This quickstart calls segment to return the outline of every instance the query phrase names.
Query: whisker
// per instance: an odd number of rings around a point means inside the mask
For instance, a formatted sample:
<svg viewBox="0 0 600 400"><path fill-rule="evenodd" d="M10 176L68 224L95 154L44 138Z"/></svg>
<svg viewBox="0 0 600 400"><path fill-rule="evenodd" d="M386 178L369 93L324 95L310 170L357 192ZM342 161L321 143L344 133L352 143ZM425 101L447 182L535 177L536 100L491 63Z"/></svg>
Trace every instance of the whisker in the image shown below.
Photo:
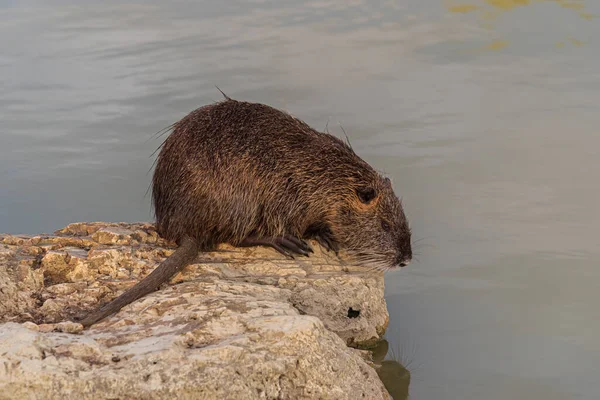
<svg viewBox="0 0 600 400"><path fill-rule="evenodd" d="M364 268L364 273L384 273L394 269L396 266L389 261L394 258L394 254L382 254L360 251L355 251L349 250L348 254L357 265Z"/></svg>

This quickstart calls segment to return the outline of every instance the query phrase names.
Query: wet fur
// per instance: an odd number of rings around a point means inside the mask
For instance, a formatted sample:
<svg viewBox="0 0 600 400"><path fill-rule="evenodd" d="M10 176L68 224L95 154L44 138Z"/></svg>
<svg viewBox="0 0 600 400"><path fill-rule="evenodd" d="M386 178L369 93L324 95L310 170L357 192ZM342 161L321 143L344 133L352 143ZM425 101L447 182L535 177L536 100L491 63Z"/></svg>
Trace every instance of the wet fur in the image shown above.
<svg viewBox="0 0 600 400"><path fill-rule="evenodd" d="M161 149L154 174L152 192L158 232L168 240L179 241L186 235L193 237L203 250L210 250L220 243L229 243L235 246L248 237L276 237L286 234L305 239L327 236L361 263L386 269L411 259L410 230L399 200L393 192L389 179L383 177L357 155L347 143L329 134L319 132L288 114L265 105L238 101L226 97L225 101L198 108L176 124ZM374 189L376 197L366 205L360 201L356 191ZM389 229L382 229L386 223Z"/></svg>

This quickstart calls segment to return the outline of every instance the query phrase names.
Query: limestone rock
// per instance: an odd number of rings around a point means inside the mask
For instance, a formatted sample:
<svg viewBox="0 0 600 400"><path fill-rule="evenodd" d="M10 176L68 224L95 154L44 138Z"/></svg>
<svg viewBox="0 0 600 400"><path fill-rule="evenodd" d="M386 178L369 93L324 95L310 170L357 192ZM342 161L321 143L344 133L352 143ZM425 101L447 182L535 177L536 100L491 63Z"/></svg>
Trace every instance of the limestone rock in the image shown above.
<svg viewBox="0 0 600 400"><path fill-rule="evenodd" d="M65 394L80 398L205 398L209 399L282 398L382 399L389 398L376 373L353 347L369 346L382 335L387 325L388 315L383 295L383 276L365 272L315 248L315 253L308 258L287 260L271 249L221 247L215 252L200 254L196 262L175 276L169 285L125 307L117 314L84 331L76 321L101 304L115 297L144 277L175 249L159 237L151 224L76 223L50 235L32 237L0 235L0 323L0 372L0 398L63 398Z"/></svg>

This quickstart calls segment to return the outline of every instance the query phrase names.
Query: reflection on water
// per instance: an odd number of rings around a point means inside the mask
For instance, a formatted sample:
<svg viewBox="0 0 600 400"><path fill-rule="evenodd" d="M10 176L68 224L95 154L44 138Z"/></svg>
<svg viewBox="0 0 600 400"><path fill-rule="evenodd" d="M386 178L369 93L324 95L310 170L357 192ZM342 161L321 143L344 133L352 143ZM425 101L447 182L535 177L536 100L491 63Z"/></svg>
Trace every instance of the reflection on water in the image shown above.
<svg viewBox="0 0 600 400"><path fill-rule="evenodd" d="M51 0L25 3L0 0L0 231L15 233L49 232L77 220L131 221L152 219L146 194L153 152L160 142L151 136L199 106L220 99L216 85L235 98L262 102L288 110L313 126L343 136L338 123L342 124L358 154L391 177L419 242L419 261L386 276L386 297L391 319L386 337L393 349L411 342L419 372L411 369L410 396L414 399L599 399L596 369L600 363L600 313L599 182L600 26L600 1L382 1L349 0L188 2Z"/></svg>
<svg viewBox="0 0 600 400"><path fill-rule="evenodd" d="M582 18L590 20L596 16L587 11L584 0L568 0L482 0L470 2L466 1L444 0L449 11L456 13L461 13L480 12L482 17L488 19L494 19L506 12L518 8L532 5L536 3L547 3L554 4L565 9L571 10Z"/></svg>
<svg viewBox="0 0 600 400"><path fill-rule="evenodd" d="M378 375L384 384L386 388L394 400L403 400L408 399L409 395L410 376L410 372L395 360L383 360L377 367L377 371Z"/></svg>
<svg viewBox="0 0 600 400"><path fill-rule="evenodd" d="M566 12L576 16L583 20L593 21L597 16L589 12L584 0L483 0L473 1L443 0L448 12L462 14L475 14L483 26L490 30L496 29L498 20L504 17L508 17L507 13L519 11L517 9L530 6L536 14L544 18L545 11L544 7L558 7L566 10ZM581 46L584 42L574 37L569 36L556 41L554 46L561 48L568 45ZM510 44L507 40L498 39L478 49L483 50L499 50L504 48ZM560 18L562 23L571 23L569 19L569 15Z"/></svg>
<svg viewBox="0 0 600 400"><path fill-rule="evenodd" d="M389 344L387 340L381 340L378 344L372 351L372 358L379 377L394 400L408 400L411 377L411 372L403 366L401 360L392 351L391 359L385 359L390 356L389 351Z"/></svg>

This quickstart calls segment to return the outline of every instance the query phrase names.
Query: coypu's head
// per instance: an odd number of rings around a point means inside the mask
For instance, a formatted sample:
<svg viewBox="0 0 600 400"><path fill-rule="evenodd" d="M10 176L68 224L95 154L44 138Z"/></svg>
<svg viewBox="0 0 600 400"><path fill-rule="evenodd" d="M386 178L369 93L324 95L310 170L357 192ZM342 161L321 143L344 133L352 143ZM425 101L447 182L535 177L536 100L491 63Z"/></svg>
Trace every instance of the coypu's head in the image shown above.
<svg viewBox="0 0 600 400"><path fill-rule="evenodd" d="M411 231L400 201L393 191L390 180L381 176L373 170L373 179L363 179L354 180L344 195L344 199L336 209L332 218L330 230L335 239L348 253L352 258L360 264L384 271L407 265L412 260Z"/></svg>

